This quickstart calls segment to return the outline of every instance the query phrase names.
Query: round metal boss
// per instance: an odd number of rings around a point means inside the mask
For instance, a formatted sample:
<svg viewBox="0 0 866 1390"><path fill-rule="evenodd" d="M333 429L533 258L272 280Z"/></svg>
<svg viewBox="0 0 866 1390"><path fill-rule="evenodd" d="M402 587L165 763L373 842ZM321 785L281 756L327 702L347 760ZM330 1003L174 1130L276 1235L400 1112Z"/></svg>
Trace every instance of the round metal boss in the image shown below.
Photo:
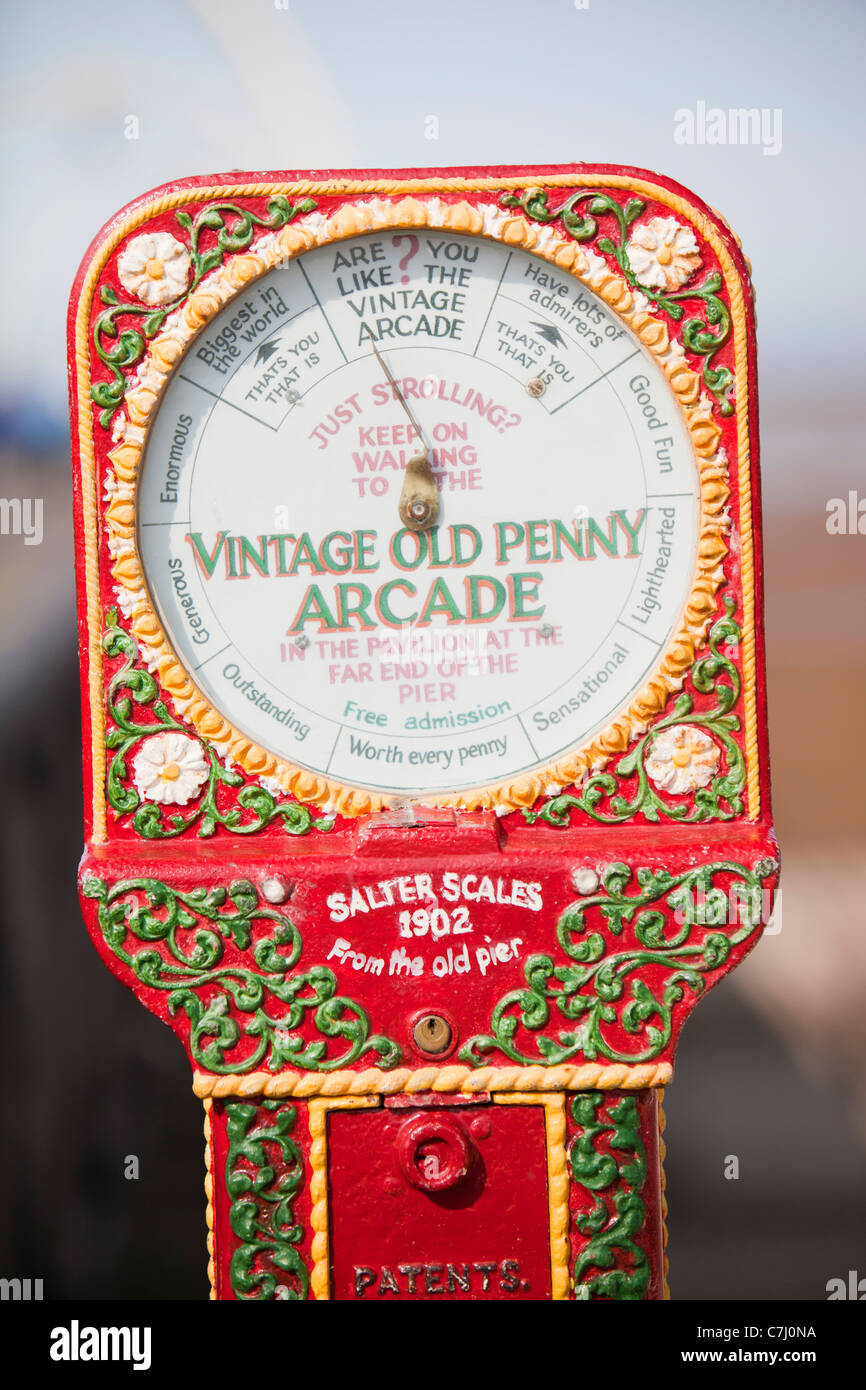
<svg viewBox="0 0 866 1390"><path fill-rule="evenodd" d="M442 1192L464 1181L473 1163L474 1150L461 1125L449 1116L429 1114L413 1116L404 1122L395 1140L398 1159L404 1175L414 1187L430 1193Z"/></svg>

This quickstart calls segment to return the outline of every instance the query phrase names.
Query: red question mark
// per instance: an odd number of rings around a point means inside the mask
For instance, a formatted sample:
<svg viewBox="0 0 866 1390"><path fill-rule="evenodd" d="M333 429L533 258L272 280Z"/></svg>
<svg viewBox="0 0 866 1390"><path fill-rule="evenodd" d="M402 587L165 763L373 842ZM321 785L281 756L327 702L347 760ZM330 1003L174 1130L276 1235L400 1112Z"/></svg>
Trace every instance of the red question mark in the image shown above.
<svg viewBox="0 0 866 1390"><path fill-rule="evenodd" d="M413 234L401 234L392 237L392 243L396 248L401 242L408 241L410 244L410 249L399 261L399 268L405 272L411 259L417 254L419 247L419 238ZM404 273L401 278L401 284L409 284L410 278L408 274Z"/></svg>

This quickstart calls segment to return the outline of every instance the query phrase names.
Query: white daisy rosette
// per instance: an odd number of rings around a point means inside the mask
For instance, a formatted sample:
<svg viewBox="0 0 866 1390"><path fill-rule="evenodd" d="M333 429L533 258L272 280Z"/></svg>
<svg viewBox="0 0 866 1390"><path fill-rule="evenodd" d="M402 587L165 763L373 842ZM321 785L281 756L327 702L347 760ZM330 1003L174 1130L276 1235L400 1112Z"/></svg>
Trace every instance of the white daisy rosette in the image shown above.
<svg viewBox="0 0 866 1390"><path fill-rule="evenodd" d="M688 793L707 785L717 773L721 756L719 746L703 731L690 725L677 725L659 732L654 738L651 752L645 763L647 774L656 786L671 794L678 795Z"/></svg>
<svg viewBox="0 0 866 1390"><path fill-rule="evenodd" d="M701 255L693 230L670 217L656 217L633 228L626 249L630 265L638 281L642 284L658 290L677 290L688 280L701 263Z"/></svg>
<svg viewBox="0 0 866 1390"><path fill-rule="evenodd" d="M127 292L149 306L158 306L172 301L187 289L192 261L186 248L177 238L166 232L142 233L132 239L118 258L117 268L121 283Z"/></svg>
<svg viewBox="0 0 866 1390"><path fill-rule="evenodd" d="M185 805L196 797L208 777L208 764L198 741L181 733L166 732L149 736L133 760L133 776L136 788L143 800L162 805Z"/></svg>

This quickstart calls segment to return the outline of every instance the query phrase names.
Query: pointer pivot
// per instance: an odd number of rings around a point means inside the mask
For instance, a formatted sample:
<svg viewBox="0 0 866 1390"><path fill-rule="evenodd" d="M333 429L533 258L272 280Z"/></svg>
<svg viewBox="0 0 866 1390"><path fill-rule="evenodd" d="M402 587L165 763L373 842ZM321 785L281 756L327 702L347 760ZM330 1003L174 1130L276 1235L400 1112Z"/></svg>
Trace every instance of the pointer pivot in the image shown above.
<svg viewBox="0 0 866 1390"><path fill-rule="evenodd" d="M376 344L372 343L372 350L396 397L406 413L422 445L422 452L410 458L406 464L404 481L398 505L398 513L405 527L415 532L431 529L437 523L439 512L439 494L436 482L430 466L420 427L401 392L393 375L378 351Z"/></svg>

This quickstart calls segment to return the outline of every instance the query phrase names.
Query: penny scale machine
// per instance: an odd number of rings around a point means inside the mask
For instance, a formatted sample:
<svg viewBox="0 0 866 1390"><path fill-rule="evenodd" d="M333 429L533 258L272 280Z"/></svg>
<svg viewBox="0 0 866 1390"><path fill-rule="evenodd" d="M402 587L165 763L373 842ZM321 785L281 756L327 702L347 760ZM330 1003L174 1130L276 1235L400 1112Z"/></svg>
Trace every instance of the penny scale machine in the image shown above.
<svg viewBox="0 0 866 1390"><path fill-rule="evenodd" d="M753 294L738 240L716 212L671 180L629 167L567 167L242 174L186 179L143 195L97 234L76 280L68 316L87 822L79 891L88 928L106 966L182 1039L205 1112L209 1270L214 1299L659 1299L666 1295L661 1099L685 1017L759 939L779 866L770 821L764 693Z"/></svg>

